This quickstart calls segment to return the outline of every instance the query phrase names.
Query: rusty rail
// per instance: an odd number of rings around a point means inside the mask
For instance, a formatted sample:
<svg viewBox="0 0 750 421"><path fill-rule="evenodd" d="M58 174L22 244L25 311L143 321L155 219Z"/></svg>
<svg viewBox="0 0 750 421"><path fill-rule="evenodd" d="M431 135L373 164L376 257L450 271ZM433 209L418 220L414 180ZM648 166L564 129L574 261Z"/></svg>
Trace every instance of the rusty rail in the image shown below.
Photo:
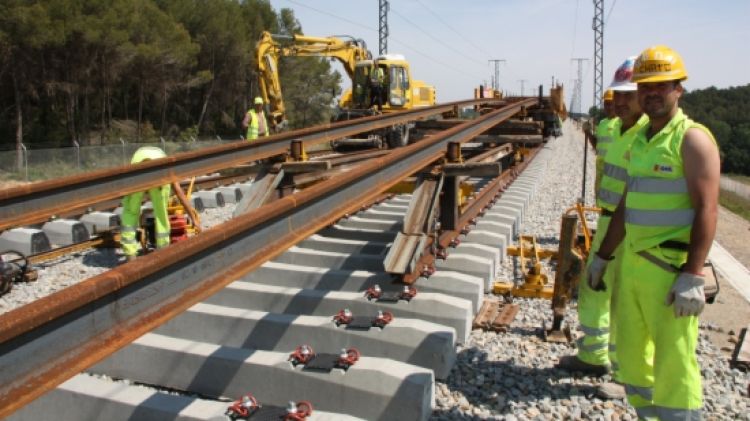
<svg viewBox="0 0 750 421"><path fill-rule="evenodd" d="M0 191L0 230L47 221L50 215L71 212L84 212L90 205L123 196L138 191L144 191L151 187L170 183L237 165L286 153L292 140L301 140L305 147L357 134L425 118L440 113L450 111L457 107L468 106L481 102L492 102L486 99L460 101L377 116L373 116L274 135L264 139L251 142L242 141L184 153L156 160L36 183Z"/></svg>
<svg viewBox="0 0 750 421"><path fill-rule="evenodd" d="M318 230L334 222L346 213L355 212L364 204L372 201L397 182L430 164L442 156L449 142L470 138L507 119L536 100L532 98L520 101L457 127L358 166L351 171L290 196L285 197L225 223L200 235L155 252L0 316L0 418L7 416L49 390L206 298Z"/></svg>

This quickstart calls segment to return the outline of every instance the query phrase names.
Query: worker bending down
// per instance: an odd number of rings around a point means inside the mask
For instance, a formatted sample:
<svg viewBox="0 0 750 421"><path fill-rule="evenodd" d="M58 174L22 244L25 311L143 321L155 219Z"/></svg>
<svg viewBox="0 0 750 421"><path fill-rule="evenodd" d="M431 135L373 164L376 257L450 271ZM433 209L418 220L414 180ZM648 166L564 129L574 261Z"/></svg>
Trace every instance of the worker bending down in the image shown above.
<svg viewBox="0 0 750 421"><path fill-rule="evenodd" d="M122 201L123 212L121 218L121 241L122 250L128 261L135 259L141 247L136 238L136 231L140 224L140 215L143 192L136 192L124 197ZM158 249L170 245L170 226L167 207L170 195L170 185L166 184L147 190L153 207L153 214L155 221L155 244ZM146 146L138 149L132 157L131 164L136 164L144 161L166 157L165 151L157 147Z"/></svg>
<svg viewBox="0 0 750 421"><path fill-rule="evenodd" d="M628 400L641 419L678 420L698 420L702 418L702 396L701 375L696 356L698 333L698 317L705 304L703 266L714 237L717 220L720 164L718 146L709 130L688 118L678 106L687 74L681 56L667 46L659 45L644 50L635 62L632 80L636 82L639 104L651 121L636 134L631 146L627 168L627 184L603 241L588 267L587 282L594 291L601 287L606 269L621 241L623 249L617 282L616 307L618 376L625 386Z"/></svg>

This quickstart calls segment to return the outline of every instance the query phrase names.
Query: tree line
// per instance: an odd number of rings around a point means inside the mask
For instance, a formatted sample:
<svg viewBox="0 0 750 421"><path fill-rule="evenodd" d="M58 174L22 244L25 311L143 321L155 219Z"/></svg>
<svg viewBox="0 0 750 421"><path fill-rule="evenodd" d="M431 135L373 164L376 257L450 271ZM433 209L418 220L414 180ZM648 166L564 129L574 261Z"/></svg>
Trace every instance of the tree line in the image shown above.
<svg viewBox="0 0 750 421"><path fill-rule="evenodd" d="M720 89L713 87L695 91L685 92L679 102L680 106L690 118L708 127L715 137L719 145L722 162L722 172L739 174L750 175L750 83L749 85ZM594 105L589 110L589 116L598 121L606 117L603 111Z"/></svg>
<svg viewBox="0 0 750 421"><path fill-rule="evenodd" d="M680 101L680 105L688 116L694 120L707 126L715 137L719 145L722 161L722 172L739 174L750 175L750 84L746 85L721 89L710 87L706 89L692 91L683 95Z"/></svg>
<svg viewBox="0 0 750 421"><path fill-rule="evenodd" d="M42 146L51 147L99 144L118 141L118 137L127 136L129 141L155 140L160 136L175 139L201 135L222 135L238 138L241 133L240 123L258 90L254 51L256 41L263 30L284 34L303 33L291 9L274 10L267 0L4 0L0 4L0 149L10 149L22 142L28 147ZM287 58L279 65L291 127L300 127L326 121L332 112L332 99L340 90L340 76L324 58Z"/></svg>

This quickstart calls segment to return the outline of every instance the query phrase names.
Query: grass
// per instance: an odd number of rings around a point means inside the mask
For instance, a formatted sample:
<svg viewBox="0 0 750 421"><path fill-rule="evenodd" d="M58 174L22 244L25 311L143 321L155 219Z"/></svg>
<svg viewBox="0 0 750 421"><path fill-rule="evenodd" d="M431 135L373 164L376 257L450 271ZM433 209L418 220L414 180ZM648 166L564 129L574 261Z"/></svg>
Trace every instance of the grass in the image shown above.
<svg viewBox="0 0 750 421"><path fill-rule="evenodd" d="M721 190L719 201L722 206L748 221L750 221L750 200L729 191Z"/></svg>

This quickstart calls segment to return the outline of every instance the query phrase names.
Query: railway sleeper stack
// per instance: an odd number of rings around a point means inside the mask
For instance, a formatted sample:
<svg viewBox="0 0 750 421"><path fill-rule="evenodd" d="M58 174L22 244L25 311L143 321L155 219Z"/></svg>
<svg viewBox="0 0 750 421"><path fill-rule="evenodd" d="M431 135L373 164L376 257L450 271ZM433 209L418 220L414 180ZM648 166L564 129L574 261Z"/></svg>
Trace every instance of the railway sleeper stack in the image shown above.
<svg viewBox="0 0 750 421"><path fill-rule="evenodd" d="M536 193L536 185L545 172L549 151L542 149L527 168L448 252L448 259L436 261L436 272L415 282L416 295L409 299L381 300L367 299L365 291L376 286L397 295L400 288L384 270L383 260L401 227L412 196L399 195L341 220L309 237L222 290L124 348L12 415L11 420L44 419L54 412L58 421L104 417L111 419L170 419L189 420L222 419L231 401L249 393L267 405L286 406L288 402L310 401L315 409L310 420L407 420L423 420L429 417L435 402L434 380L448 377L456 359L456 344L468 341L472 321L504 260L506 247L522 232L522 220ZM353 364L325 370L291 362L290 357L306 345L322 358L356 348L360 355ZM358 328L335 322L333 317L345 310L360 319ZM373 320L385 314L393 316L389 323L363 327L362 318ZM489 180L473 177L471 181L479 192ZM233 189L236 203L247 192ZM101 378L128 379L118 383ZM225 192L217 192L202 199L217 197Z"/></svg>

